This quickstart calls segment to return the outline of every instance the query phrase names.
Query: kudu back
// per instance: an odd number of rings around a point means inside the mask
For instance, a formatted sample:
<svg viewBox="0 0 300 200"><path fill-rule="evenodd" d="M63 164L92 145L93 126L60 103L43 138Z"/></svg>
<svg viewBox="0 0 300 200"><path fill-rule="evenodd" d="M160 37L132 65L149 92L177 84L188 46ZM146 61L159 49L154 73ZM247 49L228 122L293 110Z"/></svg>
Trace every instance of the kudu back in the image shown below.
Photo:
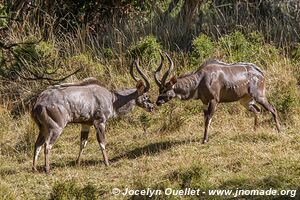
<svg viewBox="0 0 300 200"><path fill-rule="evenodd" d="M80 158L83 150L87 143L90 128L93 124L96 130L97 140L100 146L105 164L109 165L107 154L105 148L106 143L105 138L105 124L109 118L129 113L136 105L145 109L149 112L153 110L153 105L147 93L151 87L148 79L144 73L140 70L138 60L133 64L130 68L130 73L132 77L137 83L136 88L129 89L121 91L111 91L100 85L95 78L90 78L86 79L80 83L66 83L49 87L39 95L35 104L32 110L32 116L39 128L39 134L35 144L33 163L33 170L37 171L36 166L39 153L44 144L45 164L45 170L48 174L50 170L49 161L50 151L53 145L62 132L65 126L69 123L78 123L82 124L80 150L76 163L80 165ZM134 64L138 72L144 81L138 79L134 74L133 70Z"/></svg>
<svg viewBox="0 0 300 200"><path fill-rule="evenodd" d="M278 132L280 132L280 126L277 112L275 107L268 102L266 95L265 76L261 69L253 63L238 63L230 64L215 60L210 60L204 63L197 71L176 78L174 75L167 83L167 80L171 73L174 67L174 63L167 53L166 56L170 65L160 81L160 73L163 65L164 57L161 53L161 62L155 73L155 79L156 83L159 87L159 95L156 102L159 106L167 102L176 97L182 100L199 99L203 102L204 106L205 127L204 134L203 143L208 142L208 130L214 113L219 103L240 101L242 105L255 114L254 126L255 130L257 126L258 115L260 111L258 104L265 108L267 111L271 112L275 121Z"/></svg>

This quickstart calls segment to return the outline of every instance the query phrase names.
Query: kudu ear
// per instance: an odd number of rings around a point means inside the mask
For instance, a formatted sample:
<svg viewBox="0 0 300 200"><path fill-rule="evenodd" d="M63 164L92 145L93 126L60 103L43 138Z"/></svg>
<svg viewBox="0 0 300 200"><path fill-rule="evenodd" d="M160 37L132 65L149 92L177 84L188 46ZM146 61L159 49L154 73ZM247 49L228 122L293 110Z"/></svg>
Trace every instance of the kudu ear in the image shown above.
<svg viewBox="0 0 300 200"><path fill-rule="evenodd" d="M142 80L139 80L137 83L136 87L138 92L138 94L143 94L145 90L145 86Z"/></svg>
<svg viewBox="0 0 300 200"><path fill-rule="evenodd" d="M173 85L177 82L177 79L174 75L170 80L170 84Z"/></svg>

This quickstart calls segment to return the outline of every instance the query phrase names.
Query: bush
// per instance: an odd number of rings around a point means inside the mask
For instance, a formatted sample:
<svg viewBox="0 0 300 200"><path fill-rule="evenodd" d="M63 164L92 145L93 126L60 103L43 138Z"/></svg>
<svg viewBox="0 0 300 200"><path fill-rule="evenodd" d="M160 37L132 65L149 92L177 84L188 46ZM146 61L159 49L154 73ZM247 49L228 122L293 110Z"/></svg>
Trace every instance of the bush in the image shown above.
<svg viewBox="0 0 300 200"><path fill-rule="evenodd" d="M73 68L83 67L83 72L79 73L79 76L85 77L90 76L101 75L103 74L105 69L103 65L98 62L94 61L94 59L88 54L79 54L69 58L67 61L67 65L68 65Z"/></svg>
<svg viewBox="0 0 300 200"><path fill-rule="evenodd" d="M105 48L104 50L103 48L103 55L105 59L110 60L115 58L116 56L114 52L113 53L113 49L109 48Z"/></svg>
<svg viewBox="0 0 300 200"><path fill-rule="evenodd" d="M175 131L179 131L183 126L186 122L187 118L182 114L183 110L182 109L182 104L181 104L174 102L170 102L168 108L167 106L164 108L160 119L156 119L163 122L159 130L160 133L166 133Z"/></svg>
<svg viewBox="0 0 300 200"><path fill-rule="evenodd" d="M296 89L297 91L296 84L295 86L294 84L295 88L292 84L291 87L284 90L279 90L282 92L274 94L271 97L272 102L274 102L275 106L279 112L280 112L284 114L289 114L289 113L294 111L299 105L299 100L300 96L298 95Z"/></svg>
<svg viewBox="0 0 300 200"><path fill-rule="evenodd" d="M203 62L204 60L208 58L213 54L214 50L214 44L211 38L206 35L202 34L201 34L193 40L192 45L191 62L192 65L197 65L197 66Z"/></svg>
<svg viewBox="0 0 300 200"><path fill-rule="evenodd" d="M221 50L225 55L227 57L228 57L229 62L244 62L244 61L248 62L252 61L252 62L259 56L261 52L263 52L261 47L262 47L263 42L264 42L262 34L261 34L257 32L253 32L245 36L244 34L238 31L236 32L235 32L220 38L218 43L219 43Z"/></svg>
<svg viewBox="0 0 300 200"><path fill-rule="evenodd" d="M300 43L299 43L293 48L292 53L292 58L296 60L300 60Z"/></svg>
<svg viewBox="0 0 300 200"><path fill-rule="evenodd" d="M59 183L55 183L52 190L51 197L52 200L60 200L79 199L90 199L88 200L98 199L100 195L100 194L93 185L89 184L84 187L85 188L78 187L75 183L75 181L67 181L69 182Z"/></svg>
<svg viewBox="0 0 300 200"><path fill-rule="evenodd" d="M139 120L143 128L145 134L146 132L147 134L147 129L149 128L151 124L150 125L151 121L151 115L149 113L143 112L142 112L139 117Z"/></svg>
<svg viewBox="0 0 300 200"><path fill-rule="evenodd" d="M0 27L7 27L8 24L8 14L7 14L5 6L1 3L0 4L0 16L4 17L2 18L0 18ZM7 18L5 18L6 16Z"/></svg>
<svg viewBox="0 0 300 200"><path fill-rule="evenodd" d="M170 181L177 182L179 187L182 189L187 188L194 188L203 190L210 189L212 187L211 183L207 181L209 176L209 170L206 168L201 166L201 164L197 163L196 165L196 163L187 169L183 169L173 172L169 177Z"/></svg>
<svg viewBox="0 0 300 200"><path fill-rule="evenodd" d="M161 46L157 41L157 39L153 36L147 36L143 38L138 42L136 44L132 44L129 48L128 52L127 53L127 57L134 59L139 58L144 64L148 64L148 66L152 66L156 67L157 66L153 64L157 62L157 60L160 60L160 56L159 52L161 51ZM155 70L153 69L148 69L151 70Z"/></svg>

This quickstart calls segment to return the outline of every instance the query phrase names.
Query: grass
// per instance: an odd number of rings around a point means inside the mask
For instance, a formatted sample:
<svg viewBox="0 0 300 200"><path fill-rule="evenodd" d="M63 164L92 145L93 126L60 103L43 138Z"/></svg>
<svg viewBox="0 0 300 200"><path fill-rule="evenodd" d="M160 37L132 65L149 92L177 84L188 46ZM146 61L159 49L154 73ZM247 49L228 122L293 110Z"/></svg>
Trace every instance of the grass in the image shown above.
<svg viewBox="0 0 300 200"><path fill-rule="evenodd" d="M41 199L104 198L127 199L131 196L115 196L111 194L112 188L128 188L132 189L157 188L199 188L203 190L214 189L234 189L238 188L247 189L300 189L299 149L300 145L298 132L300 125L286 125L283 132L279 134L275 131L274 123L264 123L269 121L270 115L263 115L260 119L260 127L255 133L252 129L253 119L242 111L236 114L228 114L225 108L237 105L222 105L214 117L210 133L210 142L204 145L200 143L203 133L203 117L201 111L192 115L184 112L182 116L189 123L184 123L172 131L158 132L159 128L165 125L161 117L161 109L151 117L156 123L151 124L146 134L135 116L144 111L138 109L128 116L122 119L113 120L108 126L107 137L108 142L107 149L111 163L111 167L105 167L102 161L102 157L93 131L90 136L88 144L84 151L82 165L78 167L74 165L79 149L80 126L71 125L67 127L53 148L51 156L51 174L47 175L42 172L43 160L42 152L38 165L41 172L37 173L31 173L33 139L28 140L27 135L37 131L28 115L16 120L2 124L2 129L6 132L1 134L0 181L0 194L2 199ZM8 114L4 112L1 116L1 122L9 119ZM179 109L184 105L177 100L174 105ZM196 102L186 102L188 107ZM135 121L132 126L131 121Z"/></svg>

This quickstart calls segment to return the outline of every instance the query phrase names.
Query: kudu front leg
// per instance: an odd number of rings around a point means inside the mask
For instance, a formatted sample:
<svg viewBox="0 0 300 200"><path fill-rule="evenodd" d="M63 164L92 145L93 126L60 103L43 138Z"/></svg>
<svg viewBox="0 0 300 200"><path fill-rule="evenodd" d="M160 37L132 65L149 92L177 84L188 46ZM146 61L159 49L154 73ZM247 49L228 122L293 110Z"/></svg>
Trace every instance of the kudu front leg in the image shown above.
<svg viewBox="0 0 300 200"><path fill-rule="evenodd" d="M108 158L107 153L105 148L106 144L105 135L105 123L103 122L96 122L98 121L94 122L94 125L96 129L97 140L98 142L103 155L104 162L106 166L109 166Z"/></svg>
<svg viewBox="0 0 300 200"><path fill-rule="evenodd" d="M78 165L79 166L81 161L81 157L83 149L86 147L87 142L90 128L90 126L86 125L82 125L81 132L80 149L78 157L76 161L76 165Z"/></svg>
<svg viewBox="0 0 300 200"><path fill-rule="evenodd" d="M207 107L207 109L204 109L205 126L204 135L204 137L202 143L204 144L208 142L208 134L209 126L210 126L213 115L216 109L217 103L215 100L211 100L213 101L210 101Z"/></svg>

